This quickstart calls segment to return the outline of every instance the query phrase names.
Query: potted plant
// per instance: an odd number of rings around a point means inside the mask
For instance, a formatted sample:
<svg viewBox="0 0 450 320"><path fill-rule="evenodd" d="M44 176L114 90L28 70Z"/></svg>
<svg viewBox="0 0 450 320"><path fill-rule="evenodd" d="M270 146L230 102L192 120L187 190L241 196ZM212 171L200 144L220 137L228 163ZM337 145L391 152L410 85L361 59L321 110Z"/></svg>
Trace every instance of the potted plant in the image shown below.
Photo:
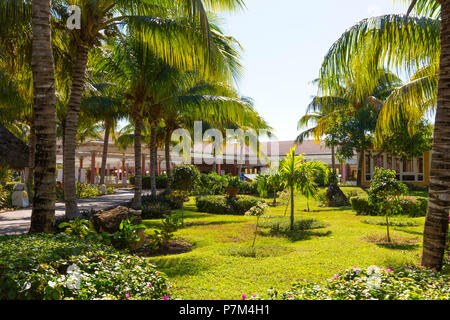
<svg viewBox="0 0 450 320"><path fill-rule="evenodd" d="M241 182L239 178L237 177L231 177L228 181L228 183L226 189L227 194L232 198L236 198L240 190L241 184Z"/></svg>

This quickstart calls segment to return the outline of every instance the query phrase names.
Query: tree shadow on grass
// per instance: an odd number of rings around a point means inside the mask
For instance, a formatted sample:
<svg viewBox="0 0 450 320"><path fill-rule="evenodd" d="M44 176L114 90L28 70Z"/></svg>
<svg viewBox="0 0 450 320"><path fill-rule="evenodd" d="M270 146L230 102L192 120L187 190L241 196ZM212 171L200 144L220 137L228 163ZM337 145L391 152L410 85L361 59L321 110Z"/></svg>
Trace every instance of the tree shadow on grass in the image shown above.
<svg viewBox="0 0 450 320"><path fill-rule="evenodd" d="M189 227L201 226L218 225L233 224L237 223L241 223L244 221L192 221L190 222L185 222L184 224L184 228Z"/></svg>
<svg viewBox="0 0 450 320"><path fill-rule="evenodd" d="M388 249L397 250L407 251L411 251L416 250L419 246L419 244L389 244L385 243L387 244L377 244L377 246Z"/></svg>
<svg viewBox="0 0 450 320"><path fill-rule="evenodd" d="M393 230L397 231L401 231L401 232L414 235L423 236L423 232L416 231L412 230L405 230L404 228L398 227L394 227Z"/></svg>
<svg viewBox="0 0 450 320"><path fill-rule="evenodd" d="M302 241L306 240L310 240L314 238L330 236L332 232L328 230L327 231L307 230L301 230L297 231L281 231L277 232L265 231L259 231L258 234L262 236L266 236L281 237L285 238L292 242Z"/></svg>
<svg viewBox="0 0 450 320"><path fill-rule="evenodd" d="M197 256L179 257L172 257L164 257L152 258L151 262L156 265L157 269L167 274L169 278L173 277L190 275L191 276L196 275L209 269L210 267Z"/></svg>
<svg viewBox="0 0 450 320"><path fill-rule="evenodd" d="M185 219L184 226L180 226L179 229L184 229L190 227L206 226L221 225L240 223L244 222L242 221L190 221L186 221L186 216ZM144 219L143 224L148 228L156 229L161 227L162 225L161 219L156 219L154 220L145 220Z"/></svg>
<svg viewBox="0 0 450 320"><path fill-rule="evenodd" d="M339 212L352 210L352 207L350 206L347 206L343 207L324 207L314 211L315 212ZM313 212L312 210L311 212Z"/></svg>

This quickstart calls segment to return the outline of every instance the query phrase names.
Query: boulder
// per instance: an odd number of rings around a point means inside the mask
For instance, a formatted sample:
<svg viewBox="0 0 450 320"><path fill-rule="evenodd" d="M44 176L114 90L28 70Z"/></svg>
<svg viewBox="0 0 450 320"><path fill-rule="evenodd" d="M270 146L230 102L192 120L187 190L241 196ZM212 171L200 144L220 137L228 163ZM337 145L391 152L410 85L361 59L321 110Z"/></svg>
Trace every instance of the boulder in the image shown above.
<svg viewBox="0 0 450 320"><path fill-rule="evenodd" d="M110 210L101 211L95 214L91 219L91 221L95 229L99 233L106 232L112 234L119 231L121 221L127 219L131 219L134 217L132 224L136 225L142 223L141 210L134 210L126 207L120 206ZM140 241L132 245L131 245L130 249L135 250L140 248L144 243L145 233L143 229L138 229L136 232L140 239Z"/></svg>
<svg viewBox="0 0 450 320"><path fill-rule="evenodd" d="M94 215L91 219L93 225L96 231L100 233L104 232L113 233L119 231L120 224L122 220L128 219L132 219L134 216L133 224L138 224L142 223L141 210L134 210L126 207L120 206L119 207L109 210L100 211Z"/></svg>
<svg viewBox="0 0 450 320"><path fill-rule="evenodd" d="M331 184L328 189L326 193L327 205L329 207L338 207L349 206L350 204L349 200L337 184Z"/></svg>

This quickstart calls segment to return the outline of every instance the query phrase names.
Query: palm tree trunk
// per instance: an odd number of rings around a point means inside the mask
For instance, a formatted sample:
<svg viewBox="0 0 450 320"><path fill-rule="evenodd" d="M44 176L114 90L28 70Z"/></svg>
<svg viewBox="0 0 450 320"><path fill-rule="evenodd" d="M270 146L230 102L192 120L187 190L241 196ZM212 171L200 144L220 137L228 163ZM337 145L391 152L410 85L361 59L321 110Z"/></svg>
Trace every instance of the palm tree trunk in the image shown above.
<svg viewBox="0 0 450 320"><path fill-rule="evenodd" d="M64 184L64 190L65 210L66 218L73 219L78 216L78 211L76 199L75 170L75 160L76 138L81 101L84 87L86 67L88 56L88 47L84 45L79 45L77 48L77 56L73 70L71 94L68 105L68 110L66 118L65 137L65 147L63 160Z"/></svg>
<svg viewBox="0 0 450 320"><path fill-rule="evenodd" d="M290 228L292 232L294 229L294 189L295 188L291 187L291 219Z"/></svg>
<svg viewBox="0 0 450 320"><path fill-rule="evenodd" d="M335 146L333 146L335 145L331 146L332 158L332 171L334 175L336 174L335 155Z"/></svg>
<svg viewBox="0 0 450 320"><path fill-rule="evenodd" d="M135 129L134 132L134 140L135 162L135 172L134 193L134 197L132 203L132 207L135 209L140 209L142 205L141 197L142 191L142 147L141 149L142 143L142 118L138 111L135 111L133 116Z"/></svg>
<svg viewBox="0 0 450 320"><path fill-rule="evenodd" d="M31 219L30 233L51 233L53 228L56 196L55 190L56 154L56 101L54 67L54 60L53 56L50 23L50 16L51 0L34 0L32 3L32 29L33 33L32 48L32 61L34 106L34 120L36 135L35 168L34 173L34 190L33 205Z"/></svg>
<svg viewBox="0 0 450 320"><path fill-rule="evenodd" d="M364 152L362 151L358 151L358 162L357 179L357 186L360 187L362 186L362 181L364 169L363 166Z"/></svg>
<svg viewBox="0 0 450 320"><path fill-rule="evenodd" d="M32 185L34 168L35 164L34 165L35 158L36 138L36 134L35 129L34 120L33 118L30 122L30 126L29 147L29 166L27 175L27 179L26 181L27 187L31 187Z"/></svg>
<svg viewBox="0 0 450 320"><path fill-rule="evenodd" d="M428 210L425 224L422 261L422 266L432 269L441 270L443 265L443 261L448 233L448 227L450 204L450 92L450 3L447 1L441 1L441 43L440 72L437 101L437 106L433 144L430 179Z"/></svg>
<svg viewBox="0 0 450 320"><path fill-rule="evenodd" d="M112 125L112 121L108 119L108 120L105 121L105 128L104 141L102 157L102 161L100 177L100 185L103 185L105 182L106 167L107 163L107 158L109 142L110 132Z"/></svg>
<svg viewBox="0 0 450 320"><path fill-rule="evenodd" d="M152 125L151 127L150 148L150 158L151 164L150 172L151 182L151 196L155 199L157 195L156 182L157 158L156 137L156 127Z"/></svg>
<svg viewBox="0 0 450 320"><path fill-rule="evenodd" d="M165 140L165 153L166 169L167 175L170 181L171 173L171 164L170 149L170 145L172 132L169 129L166 133Z"/></svg>

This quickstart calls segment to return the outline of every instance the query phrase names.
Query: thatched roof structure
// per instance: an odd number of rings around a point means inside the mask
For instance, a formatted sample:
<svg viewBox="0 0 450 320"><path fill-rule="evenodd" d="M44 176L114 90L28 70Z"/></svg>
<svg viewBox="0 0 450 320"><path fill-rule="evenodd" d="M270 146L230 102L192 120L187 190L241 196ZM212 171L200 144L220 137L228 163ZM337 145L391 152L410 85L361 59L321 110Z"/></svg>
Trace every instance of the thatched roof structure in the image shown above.
<svg viewBox="0 0 450 320"><path fill-rule="evenodd" d="M15 136L9 131L5 127L0 126L0 167L8 166L13 169L23 169L29 166L29 147L22 141Z"/></svg>

